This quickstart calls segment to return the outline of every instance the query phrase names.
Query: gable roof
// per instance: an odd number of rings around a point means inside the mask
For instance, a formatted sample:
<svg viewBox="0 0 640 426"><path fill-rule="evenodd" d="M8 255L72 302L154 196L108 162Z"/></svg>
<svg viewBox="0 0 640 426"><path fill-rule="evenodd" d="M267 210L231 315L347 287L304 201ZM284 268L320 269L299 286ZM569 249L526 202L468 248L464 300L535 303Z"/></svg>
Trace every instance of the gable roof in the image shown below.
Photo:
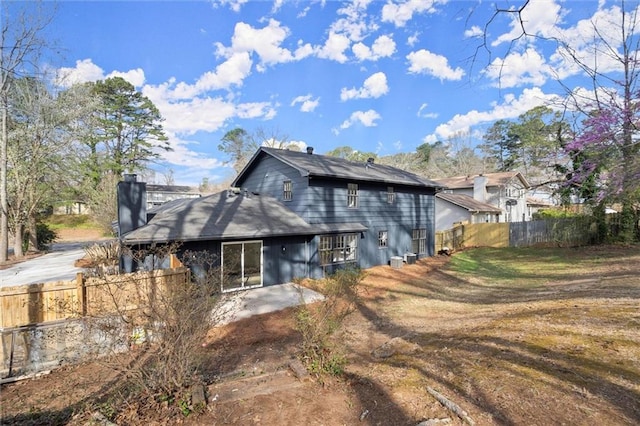
<svg viewBox="0 0 640 426"><path fill-rule="evenodd" d="M330 224L310 225L275 198L262 195L234 193L228 190L205 197L175 200L164 204L148 213L156 213L147 224L124 235L122 241L126 244L143 244L155 242L223 240L254 238L262 238L272 236L313 235L325 232L360 232L368 229L359 223L345 223L334 226Z"/></svg>
<svg viewBox="0 0 640 426"><path fill-rule="evenodd" d="M503 212L501 209L490 204L476 200L472 197L464 194L439 193L435 195L439 199L449 202L465 209L473 213L494 213L499 214Z"/></svg>
<svg viewBox="0 0 640 426"><path fill-rule="evenodd" d="M486 173L481 175L477 174L475 175L461 176L439 179L436 180L437 183L450 189L454 189L473 188L474 184L474 180L476 177L483 176L487 178L486 187L501 187L505 186L515 179L518 179L525 188L529 188L530 185L523 175L519 172L515 171L506 172Z"/></svg>
<svg viewBox="0 0 640 426"><path fill-rule="evenodd" d="M245 167L231 184L237 187L254 166L258 158L267 155L277 159L299 171L301 176L346 179L357 181L374 182L391 184L440 188L442 185L432 180L427 179L413 173L394 167L373 163L351 161L340 158L303 152L286 150L264 147L260 147Z"/></svg>

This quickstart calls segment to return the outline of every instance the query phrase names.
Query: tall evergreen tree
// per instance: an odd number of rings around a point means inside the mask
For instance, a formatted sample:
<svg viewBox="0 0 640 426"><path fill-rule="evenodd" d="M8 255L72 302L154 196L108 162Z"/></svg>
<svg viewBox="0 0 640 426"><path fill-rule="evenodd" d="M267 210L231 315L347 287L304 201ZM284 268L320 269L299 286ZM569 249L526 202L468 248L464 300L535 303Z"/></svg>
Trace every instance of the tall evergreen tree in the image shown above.
<svg viewBox="0 0 640 426"><path fill-rule="evenodd" d="M119 76L88 84L99 101L92 123L92 134L83 140L89 151L86 166L93 188L97 188L99 181L104 173L110 173L115 176L120 176L126 172L130 173L146 169L148 162L161 157L162 151L170 151L171 148L162 126L163 119L157 107L146 97L136 90L134 86Z"/></svg>

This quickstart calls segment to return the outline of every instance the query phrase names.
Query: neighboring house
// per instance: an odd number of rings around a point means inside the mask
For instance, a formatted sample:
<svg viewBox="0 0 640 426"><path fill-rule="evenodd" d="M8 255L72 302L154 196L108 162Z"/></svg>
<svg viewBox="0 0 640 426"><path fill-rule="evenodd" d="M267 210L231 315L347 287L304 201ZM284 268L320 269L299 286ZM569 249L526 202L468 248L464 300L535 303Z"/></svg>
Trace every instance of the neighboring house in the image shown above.
<svg viewBox="0 0 640 426"><path fill-rule="evenodd" d="M147 210L151 209L164 203L178 199L193 198L197 198L201 196L197 189L187 186L166 185L146 184L147 204ZM54 214L64 215L67 214L89 214L90 210L88 204L83 201L69 201L54 207Z"/></svg>
<svg viewBox="0 0 640 426"><path fill-rule="evenodd" d="M81 215L90 214L90 209L88 205L83 201L69 201L56 206L53 210L53 214L58 215Z"/></svg>
<svg viewBox="0 0 640 426"><path fill-rule="evenodd" d="M147 210L173 200L189 198L197 198L202 195L195 189L189 186L164 185L150 184L146 184L147 200Z"/></svg>
<svg viewBox="0 0 640 426"><path fill-rule="evenodd" d="M548 201L528 196L526 200L527 206L527 217L532 218L537 213L542 210L549 209L555 206Z"/></svg>
<svg viewBox="0 0 640 426"><path fill-rule="evenodd" d="M467 176L455 177L435 180L437 183L446 188L442 193L449 194L464 195L476 201L490 205L500 210L497 218L491 218L499 222L517 222L531 219L527 208L526 199L530 185L522 174L518 172L499 172ZM470 215L468 221L473 220ZM438 225L438 229L444 229Z"/></svg>
<svg viewBox="0 0 640 426"><path fill-rule="evenodd" d="M500 215L504 213L501 208L495 207L490 204L479 201L465 194L457 194L443 192L436 194L436 231L441 231L453 228L456 223L490 223L499 222Z"/></svg>
<svg viewBox="0 0 640 426"><path fill-rule="evenodd" d="M365 268L389 263L392 257L412 253L422 256L432 256L434 248L435 192L440 187L437 183L393 167L375 164L372 159L366 162L356 162L314 154L311 148L306 153L261 147L233 182L236 189L196 199L174 201L159 207L147 224L138 222L145 214L137 212L142 204L136 201L144 190L144 183L122 181L119 185L119 201L122 205L120 217L123 243L133 246L178 241L183 242L183 250L207 251L219 257L224 291L288 282L297 277L318 278L349 265Z"/></svg>

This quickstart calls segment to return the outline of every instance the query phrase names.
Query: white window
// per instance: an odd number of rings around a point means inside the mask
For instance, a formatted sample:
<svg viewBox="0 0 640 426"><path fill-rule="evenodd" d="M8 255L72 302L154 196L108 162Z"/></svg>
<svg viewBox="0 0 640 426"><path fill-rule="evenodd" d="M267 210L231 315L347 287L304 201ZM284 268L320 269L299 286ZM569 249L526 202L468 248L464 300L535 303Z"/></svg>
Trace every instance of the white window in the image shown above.
<svg viewBox="0 0 640 426"><path fill-rule="evenodd" d="M348 185L347 198L347 206L350 208L357 208L358 206L358 185L353 183L349 183Z"/></svg>
<svg viewBox="0 0 640 426"><path fill-rule="evenodd" d="M395 199L394 187L390 186L387 189L387 202L390 204L394 203Z"/></svg>
<svg viewBox="0 0 640 426"><path fill-rule="evenodd" d="M358 234L340 234L334 235L320 236L319 247L320 263L323 265L333 264L349 262L353 262L357 260L357 250Z"/></svg>
<svg viewBox="0 0 640 426"><path fill-rule="evenodd" d="M426 249L426 229L422 228L423 229L414 229L412 233L412 251L417 254L426 254L427 250Z"/></svg>
<svg viewBox="0 0 640 426"><path fill-rule="evenodd" d="M292 200L292 181L290 180L285 180L283 183L283 199L284 201L288 201Z"/></svg>
<svg viewBox="0 0 640 426"><path fill-rule="evenodd" d="M378 236L379 248L387 248L388 246L388 231L384 230L385 231L379 231Z"/></svg>

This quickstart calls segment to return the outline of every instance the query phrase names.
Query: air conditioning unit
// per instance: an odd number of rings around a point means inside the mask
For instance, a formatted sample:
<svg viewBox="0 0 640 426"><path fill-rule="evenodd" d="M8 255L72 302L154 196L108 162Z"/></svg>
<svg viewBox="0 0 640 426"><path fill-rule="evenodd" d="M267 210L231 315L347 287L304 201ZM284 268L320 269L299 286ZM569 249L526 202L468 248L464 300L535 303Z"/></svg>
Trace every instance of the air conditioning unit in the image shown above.
<svg viewBox="0 0 640 426"><path fill-rule="evenodd" d="M391 256L390 263L391 267L395 269L399 269L402 268L403 264L403 257L399 256L393 256L392 258Z"/></svg>

